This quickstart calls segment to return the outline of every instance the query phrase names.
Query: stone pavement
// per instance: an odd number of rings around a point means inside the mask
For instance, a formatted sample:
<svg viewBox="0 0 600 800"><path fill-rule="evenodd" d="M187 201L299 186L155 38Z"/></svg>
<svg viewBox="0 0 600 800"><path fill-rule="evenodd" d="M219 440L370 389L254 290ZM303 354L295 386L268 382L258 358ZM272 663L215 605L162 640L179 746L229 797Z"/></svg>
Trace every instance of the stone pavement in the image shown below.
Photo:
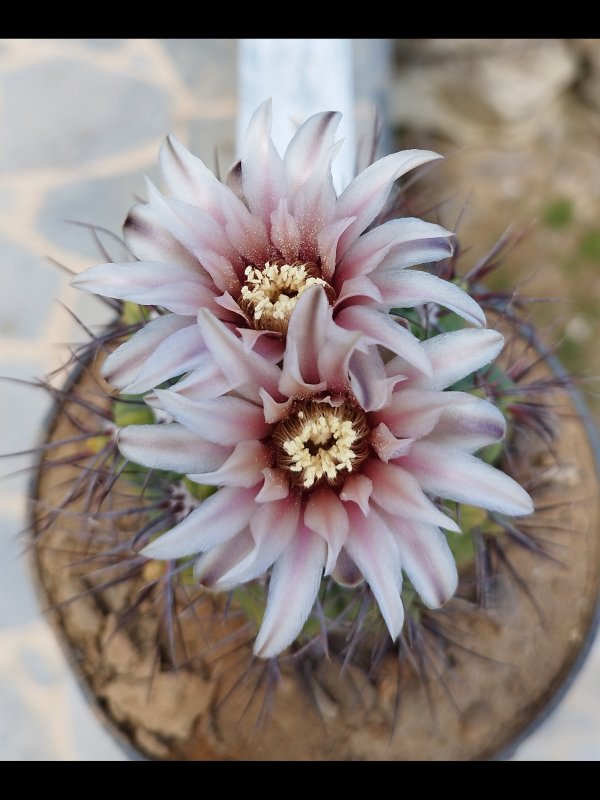
<svg viewBox="0 0 600 800"><path fill-rule="evenodd" d="M235 108L235 40L106 40L6 40L0 43L0 255L3 285L0 295L0 375L28 379L48 373L64 360L64 344L83 339L62 303L91 324L101 324L107 312L97 300L68 288L66 276L44 260L48 256L76 271L99 259L88 231L65 221L94 222L117 232L136 194L143 194L143 174L156 178L156 155L165 132L173 131L210 165L214 164L214 143L219 142L219 161L225 169L232 159ZM27 475L22 473L0 482L0 760L122 760L126 758L100 728L69 674L59 649L36 604L18 534L24 525ZM518 758L600 760L600 650L597 646L581 677L557 713L521 748ZM43 393L21 385L3 383L0 393L0 453L25 449L37 443L49 402ZM2 475L28 465L26 457L3 462Z"/></svg>

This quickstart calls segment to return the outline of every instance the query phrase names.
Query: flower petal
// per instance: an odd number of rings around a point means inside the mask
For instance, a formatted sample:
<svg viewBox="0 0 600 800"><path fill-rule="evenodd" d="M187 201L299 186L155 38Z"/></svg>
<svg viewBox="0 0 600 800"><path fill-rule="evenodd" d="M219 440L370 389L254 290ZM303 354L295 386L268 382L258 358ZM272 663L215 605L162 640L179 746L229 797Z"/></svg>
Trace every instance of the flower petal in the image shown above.
<svg viewBox="0 0 600 800"><path fill-rule="evenodd" d="M250 532L245 530L224 543L213 548L199 557L196 561L194 567L194 575L199 584L210 589L222 590L223 586L221 582L226 575L237 568L240 563L255 556L256 544Z"/></svg>
<svg viewBox="0 0 600 800"><path fill-rule="evenodd" d="M345 549L365 577L376 599L391 636L395 640L401 631L404 619L404 613L400 594L402 583L400 558L394 538L381 517L372 510L368 517L364 517L357 508L349 506L350 531Z"/></svg>
<svg viewBox="0 0 600 800"><path fill-rule="evenodd" d="M165 227L161 219L161 215L148 204L137 204L132 208L127 217L123 229L123 235L127 246L136 258L142 261L174 263L181 264L197 271L200 269L198 259L178 241Z"/></svg>
<svg viewBox="0 0 600 800"><path fill-rule="evenodd" d="M481 327L485 325L485 315L476 301L454 283L447 281L425 272L413 270L390 270L383 272L376 272L370 276L372 281L380 290L383 300L383 304L386 309L397 307L412 307L431 302L438 304L449 309L473 324Z"/></svg>
<svg viewBox="0 0 600 800"><path fill-rule="evenodd" d="M378 422L383 422L395 436L402 438L410 437L415 438L420 438L432 432L437 424L443 412L451 406L461 406L471 404L473 396L463 392L424 391L405 387L403 382L392 395L389 403L374 414L373 421ZM461 414L459 409L456 414Z"/></svg>
<svg viewBox="0 0 600 800"><path fill-rule="evenodd" d="M408 453L414 438L404 438L400 439L393 435L387 426L383 423L379 423L376 427L372 428L370 438L370 444L381 460L387 463L389 460L397 458Z"/></svg>
<svg viewBox="0 0 600 800"><path fill-rule="evenodd" d="M357 297L362 298L361 302L363 305L367 303L371 306L379 306L384 302L380 291L368 277L364 276L360 276L343 282L336 301L334 305L335 310L338 311L352 299Z"/></svg>
<svg viewBox="0 0 600 800"><path fill-rule="evenodd" d="M217 469L226 461L232 448L210 442L191 432L178 423L164 424L130 425L121 429L118 434L118 443L121 453L132 462L154 469L172 470L182 474Z"/></svg>
<svg viewBox="0 0 600 800"><path fill-rule="evenodd" d="M170 378L182 375L198 367L202 362L202 358L206 352L198 325L194 322L171 335L157 346L153 352L149 354L136 377L126 386L126 391L131 394L137 394L142 393L159 385Z"/></svg>
<svg viewBox="0 0 600 800"><path fill-rule="evenodd" d="M354 588L359 585L364 581L364 577L356 564L350 557L346 549L342 547L335 566L332 572L332 576L339 585L349 588Z"/></svg>
<svg viewBox="0 0 600 800"><path fill-rule="evenodd" d="M400 555L402 567L422 600L429 608L437 608L451 598L456 590L458 577L455 560L444 535L437 527L399 519L384 515L389 528L395 536Z"/></svg>
<svg viewBox="0 0 600 800"><path fill-rule="evenodd" d="M380 344L401 356L425 375L432 377L432 368L425 349L421 345L420 341L409 331L386 313L370 308L358 305L352 305L343 309L336 315L336 323L349 330L357 330L363 333L369 344Z"/></svg>
<svg viewBox="0 0 600 800"><path fill-rule="evenodd" d="M335 566L341 548L345 542L348 531L348 517L344 505L335 493L328 487L322 487L314 490L308 499L304 513L304 522L306 526L323 537L327 543L328 551L327 560L325 568L325 575L329 575Z"/></svg>
<svg viewBox="0 0 600 800"><path fill-rule="evenodd" d="M225 377L215 363L211 354L205 351L199 360L196 369L177 382L177 393L192 400L196 401L213 399L226 393L234 388L231 381Z"/></svg>
<svg viewBox="0 0 600 800"><path fill-rule="evenodd" d="M506 421L503 414L495 405L479 397L467 395L471 401L448 405L444 410L432 433L428 435L427 440L436 444L454 447L472 452L497 441L503 438L506 428ZM458 392L446 394L463 394Z"/></svg>
<svg viewBox="0 0 600 800"><path fill-rule="evenodd" d="M271 240L288 264L291 264L298 259L300 250L301 236L300 230L296 221L292 215L288 212L288 203L287 198L282 198L277 207L271 214Z"/></svg>
<svg viewBox="0 0 600 800"><path fill-rule="evenodd" d="M368 412L375 411L386 407L390 404L393 388L403 376L387 377L385 369L380 353L375 346L371 346L366 354L358 351L354 352L349 362L350 383L352 391L363 409Z"/></svg>
<svg viewBox="0 0 600 800"><path fill-rule="evenodd" d="M239 288L239 274L242 274L245 263L233 246L225 230L208 212L189 204L163 195L148 180L147 191L150 204L160 216L168 230L195 256L212 279L215 287L221 291L236 292Z"/></svg>
<svg viewBox="0 0 600 800"><path fill-rule="evenodd" d="M201 309L198 315L198 323L208 350L212 353L215 362L232 385L236 387L248 382L252 382L263 388L271 394L279 397L277 388L281 373L280 368L254 352L248 352L242 341L212 314L208 310ZM258 389L256 395L258 400Z"/></svg>
<svg viewBox="0 0 600 800"><path fill-rule="evenodd" d="M277 423L286 416L293 402L292 397L283 402L276 402L262 387L259 391L259 395L263 404L265 422L272 424Z"/></svg>
<svg viewBox="0 0 600 800"><path fill-rule="evenodd" d="M356 221L345 231L340 240L338 248L338 260L343 256L348 248L360 235L382 210L394 182L408 171L428 162L442 157L434 152L419 150L406 150L381 158L359 174L346 188L338 198L336 214L338 218L356 216Z"/></svg>
<svg viewBox="0 0 600 800"><path fill-rule="evenodd" d="M386 366L387 374L402 372L410 377L410 388L421 388L431 390L440 390L452 385L495 359L503 348L503 335L497 331L489 329L481 330L466 329L453 332L443 333L426 340L423 344L433 368L433 378L428 378L410 371L410 366L402 359L394 358Z"/></svg>
<svg viewBox="0 0 600 800"><path fill-rule="evenodd" d="M147 557L157 559L174 559L208 550L227 541L246 527L256 509L255 498L256 490L224 487L206 499L180 523L145 547L141 552Z"/></svg>
<svg viewBox="0 0 600 800"><path fill-rule="evenodd" d="M124 263L110 263L93 266L71 279L71 285L83 290L104 296L133 301L142 305L157 305L181 315L196 315L199 308L210 303L213 295L206 278L199 271L185 265L159 262L126 262Z"/></svg>
<svg viewBox="0 0 600 800"><path fill-rule="evenodd" d="M289 481L281 470L268 467L261 470L264 478L264 484L256 498L257 503L269 503L286 498L289 493Z"/></svg>
<svg viewBox="0 0 600 800"><path fill-rule="evenodd" d="M169 313L145 323L142 328L115 350L109 354L102 366L102 374L106 380L121 389L132 383L154 351L172 335L183 328L195 323L194 317L187 317Z"/></svg>
<svg viewBox="0 0 600 800"><path fill-rule="evenodd" d="M313 394L325 388L327 384L319 378L318 363L319 350L324 346L325 333L329 319L329 305L325 293L320 286L313 286L301 294L290 317L283 363L283 370L278 389L285 395L289 397L305 394Z"/></svg>
<svg viewBox="0 0 600 800"><path fill-rule="evenodd" d="M363 465L363 471L373 482L372 500L385 511L393 515L435 525L457 532L461 531L457 524L434 505L425 495L418 480L412 473L412 463L409 471L395 464L381 462L377 459L371 459Z"/></svg>
<svg viewBox="0 0 600 800"><path fill-rule="evenodd" d="M389 253L393 256L394 267L398 269L419 264L429 263L450 256L453 250L449 237L455 235L438 225L424 221L417 218L402 218L389 221L360 236L348 250L336 271L336 283L360 276L368 275L379 267Z"/></svg>
<svg viewBox="0 0 600 800"><path fill-rule="evenodd" d="M327 282L331 282L336 268L336 257L338 242L340 237L344 231L355 219L355 216L346 218L337 219L327 224L317 235L317 244L323 277Z"/></svg>
<svg viewBox="0 0 600 800"><path fill-rule="evenodd" d="M268 448L258 440L239 442L229 457L217 470L201 472L197 471L188 475L190 479L201 484L220 486L236 486L246 488L250 488L256 485L262 478L262 470L267 466L271 459L271 454Z"/></svg>
<svg viewBox="0 0 600 800"><path fill-rule="evenodd" d="M229 590L240 584L261 576L277 560L287 547L298 528L299 512L299 504L295 501L282 500L261 506L253 516L250 525L251 532L256 546L228 572L223 574L218 583L214 588L220 590Z"/></svg>
<svg viewBox="0 0 600 800"><path fill-rule="evenodd" d="M179 422L193 432L216 444L234 445L239 442L263 438L269 432L269 427L264 421L262 408L240 398L228 396L202 401L194 401L171 390L158 390L154 392L162 407Z"/></svg>
<svg viewBox="0 0 600 800"><path fill-rule="evenodd" d="M324 168L323 157L333 144L335 132L341 119L340 112L327 111L315 114L307 119L298 129L292 138L285 152L284 159L284 164L289 191L293 193L308 179L312 172L317 171L322 174Z"/></svg>
<svg viewBox="0 0 600 800"><path fill-rule="evenodd" d="M410 453L398 462L412 473L425 490L439 496L515 516L530 514L534 510L532 501L527 493L518 483L503 472L489 465L477 458L456 448L439 445L428 442L417 442L412 447Z"/></svg>
<svg viewBox="0 0 600 800"><path fill-rule="evenodd" d="M250 211L261 218L266 226L270 226L271 213L277 208L280 200L285 194L285 179L283 162L273 143L271 136L271 124L272 116L271 101L267 100L255 111L248 126L242 149L242 179L243 189Z"/></svg>
<svg viewBox="0 0 600 800"><path fill-rule="evenodd" d="M367 476L360 473L354 473L347 476L340 494L340 499L345 502L353 502L357 504L365 516L370 512L369 500L372 493L373 483Z"/></svg>
<svg viewBox="0 0 600 800"><path fill-rule="evenodd" d="M325 560L325 541L318 535L301 525L288 546L275 564L271 575L267 605L260 629L254 645L254 653L261 658L270 658L275 656L292 643L300 632L311 611L319 588Z"/></svg>

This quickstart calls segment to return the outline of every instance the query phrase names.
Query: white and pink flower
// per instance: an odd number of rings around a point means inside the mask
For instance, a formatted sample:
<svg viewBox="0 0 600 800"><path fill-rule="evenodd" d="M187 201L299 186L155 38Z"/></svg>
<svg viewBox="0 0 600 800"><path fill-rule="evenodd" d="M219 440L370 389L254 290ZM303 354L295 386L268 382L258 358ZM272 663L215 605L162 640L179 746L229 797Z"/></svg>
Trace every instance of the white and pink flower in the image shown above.
<svg viewBox="0 0 600 800"><path fill-rule="evenodd" d="M510 477L472 455L476 450L501 438L506 427L502 413L492 404L474 395L445 389L495 358L502 346L502 336L497 331L472 329L438 335L385 362L371 335L336 324L327 288L318 282L300 294L290 319L281 364L248 350L245 340L206 306L199 311L198 322L211 362L219 365L220 378L199 381L193 372L170 390L156 390L150 402L157 403L176 421L164 424L128 426L119 433L119 446L126 457L147 467L179 470L199 483L222 487L143 551L149 557L168 560L196 554L195 571L199 581L214 590L226 590L263 575L272 567L267 605L255 646L257 656L275 657L298 636L311 610L323 575L330 575L343 586L368 582L392 637L397 638L403 625L402 572L406 573L425 604L435 608L451 598L457 583L456 566L442 529L458 531L457 523L434 500L443 497L512 515L529 514L533 509L529 495Z"/></svg>
<svg viewBox="0 0 600 800"><path fill-rule="evenodd" d="M451 233L438 225L413 218L402 218L375 225L395 181L408 171L440 157L431 151L410 150L388 155L365 169L337 196L331 177L331 164L339 145L333 141L340 113L327 112L314 115L300 127L281 158L270 137L271 109L267 102L257 109L248 127L242 158L223 182L173 137L168 138L159 155L163 176L171 196L165 196L148 181L148 203L134 206L124 226L125 241L137 261L95 265L73 279L74 285L95 293L159 308L160 313L106 359L104 373L109 381L126 392L143 393L174 377L195 371L197 384L205 379L213 386L220 375L224 392L229 388L209 356L205 326L197 325L198 311L207 309L240 338L248 354L262 354L276 364L282 358L291 314L303 293L313 285L322 286L338 326L362 332L369 343L383 345L417 367L424 364L417 339L387 312L432 301L450 309L478 327L486 322L479 305L458 287L427 272L406 268L439 260L452 254Z"/></svg>

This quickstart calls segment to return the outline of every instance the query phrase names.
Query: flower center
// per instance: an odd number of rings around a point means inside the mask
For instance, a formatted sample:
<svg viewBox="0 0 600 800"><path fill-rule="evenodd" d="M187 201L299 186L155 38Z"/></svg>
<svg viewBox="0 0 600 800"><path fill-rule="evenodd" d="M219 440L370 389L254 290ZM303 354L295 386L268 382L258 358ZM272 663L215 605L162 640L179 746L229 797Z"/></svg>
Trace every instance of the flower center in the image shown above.
<svg viewBox="0 0 600 800"><path fill-rule="evenodd" d="M253 321L256 328L283 332L287 330L289 318L299 296L311 286L321 285L330 290L329 286L323 279L318 277L317 269L313 264L297 262L290 265L281 261L267 262L262 269L250 265L245 269L246 283L241 289L240 306Z"/></svg>
<svg viewBox="0 0 600 800"><path fill-rule="evenodd" d="M296 404L287 418L278 424L273 436L276 447L278 467L288 471L293 482L306 490L322 480L334 485L339 484L346 474L356 468L368 455L368 427L364 412L354 404L347 401L335 407L326 402L303 401Z"/></svg>

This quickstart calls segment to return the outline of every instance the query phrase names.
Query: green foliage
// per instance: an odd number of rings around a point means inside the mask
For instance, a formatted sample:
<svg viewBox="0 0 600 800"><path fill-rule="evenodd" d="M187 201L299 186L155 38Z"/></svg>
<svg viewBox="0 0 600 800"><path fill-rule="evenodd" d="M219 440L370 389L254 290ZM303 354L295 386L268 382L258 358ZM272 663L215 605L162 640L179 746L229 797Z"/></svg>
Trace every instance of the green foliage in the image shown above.
<svg viewBox="0 0 600 800"><path fill-rule="evenodd" d="M581 238L579 246L579 253L582 258L599 263L600 263L600 229L590 229Z"/></svg>
<svg viewBox="0 0 600 800"><path fill-rule="evenodd" d="M120 400L115 401L113 407L113 418L115 423L119 428L135 424L152 424L154 421L154 416L152 410L144 403L141 395L122 395Z"/></svg>
<svg viewBox="0 0 600 800"><path fill-rule="evenodd" d="M218 490L217 486L204 485L191 480L187 477L183 477L182 482L192 496L199 500L203 500L209 497Z"/></svg>
<svg viewBox="0 0 600 800"><path fill-rule="evenodd" d="M133 325L147 321L147 312L145 308L137 304L130 301L124 301L123 308L121 315L122 322L127 325Z"/></svg>
<svg viewBox="0 0 600 800"><path fill-rule="evenodd" d="M574 220L574 206L571 199L564 197L559 197L549 202L542 211L542 219L544 224L550 228L561 229L569 225Z"/></svg>

